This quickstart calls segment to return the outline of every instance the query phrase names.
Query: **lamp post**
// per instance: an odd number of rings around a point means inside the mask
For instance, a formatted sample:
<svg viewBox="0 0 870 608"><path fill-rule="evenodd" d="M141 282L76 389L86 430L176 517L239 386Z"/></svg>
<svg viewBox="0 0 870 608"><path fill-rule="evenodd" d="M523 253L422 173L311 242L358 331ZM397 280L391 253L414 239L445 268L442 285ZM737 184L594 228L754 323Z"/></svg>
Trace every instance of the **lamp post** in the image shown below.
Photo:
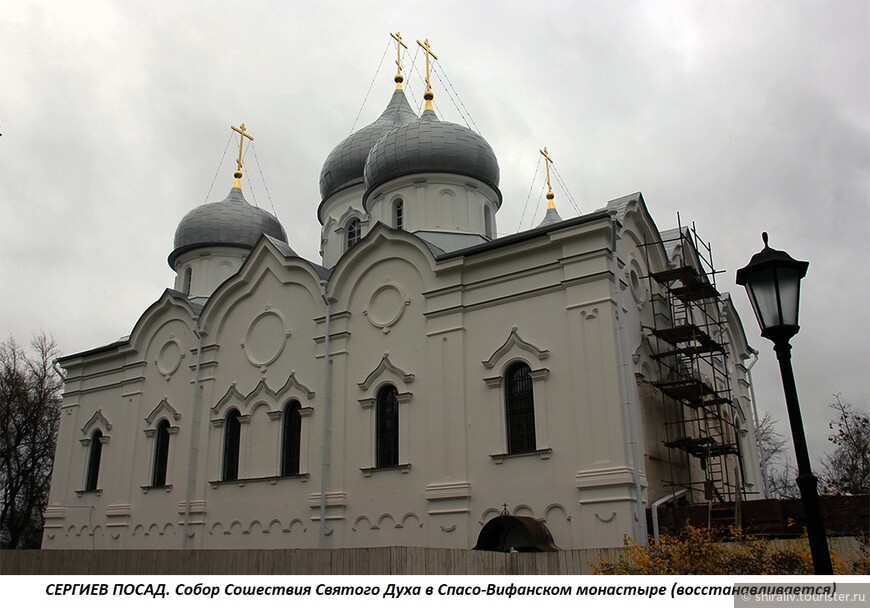
<svg viewBox="0 0 870 608"><path fill-rule="evenodd" d="M752 257L748 265L737 271L736 283L745 287L761 329L761 335L773 342L780 368L791 429L794 442L798 469L797 484L800 490L806 521L809 542L816 574L832 574L833 570L827 543L817 488L817 480L812 471L791 362L791 350L790 339L799 332L798 316L800 281L806 274L809 263L796 260L785 252L768 247L768 236L766 232L762 234L764 249Z"/></svg>

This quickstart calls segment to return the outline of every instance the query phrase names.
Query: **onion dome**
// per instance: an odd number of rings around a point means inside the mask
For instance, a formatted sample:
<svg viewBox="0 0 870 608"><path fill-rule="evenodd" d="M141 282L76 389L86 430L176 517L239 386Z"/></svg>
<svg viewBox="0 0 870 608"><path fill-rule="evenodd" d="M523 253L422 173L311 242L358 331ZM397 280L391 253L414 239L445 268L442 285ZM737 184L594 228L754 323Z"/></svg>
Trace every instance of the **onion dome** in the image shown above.
<svg viewBox="0 0 870 608"><path fill-rule="evenodd" d="M548 202L548 206L544 218L538 227L546 226L563 221L554 204L554 194L551 188L548 187L548 191L546 195Z"/></svg>
<svg viewBox="0 0 870 608"><path fill-rule="evenodd" d="M550 206L547 210L543 220L538 226L539 227L546 226L557 223L563 221L561 217L555 207L556 206Z"/></svg>
<svg viewBox="0 0 870 608"><path fill-rule="evenodd" d="M367 193L389 180L405 175L423 173L450 173L472 177L492 187L502 199L498 189L499 177L499 167L494 151L483 137L464 126L439 120L433 111L427 109L418 120L395 128L378 140L372 148L365 165L364 174Z"/></svg>
<svg viewBox="0 0 870 608"><path fill-rule="evenodd" d="M266 211L251 205L246 201L239 187L234 186L224 200L198 206L186 214L177 227L174 239L174 249L168 259L170 267L174 268L177 258L185 252L201 247L220 246L241 248L252 250L262 234L273 237L283 242L287 240L286 233L277 218Z"/></svg>
<svg viewBox="0 0 870 608"><path fill-rule="evenodd" d="M373 145L385 134L396 127L417 120L417 116L408 103L402 90L397 89L383 113L377 120L349 136L334 148L325 161L320 174L320 191L323 202L340 190L363 182L363 171L367 156Z"/></svg>

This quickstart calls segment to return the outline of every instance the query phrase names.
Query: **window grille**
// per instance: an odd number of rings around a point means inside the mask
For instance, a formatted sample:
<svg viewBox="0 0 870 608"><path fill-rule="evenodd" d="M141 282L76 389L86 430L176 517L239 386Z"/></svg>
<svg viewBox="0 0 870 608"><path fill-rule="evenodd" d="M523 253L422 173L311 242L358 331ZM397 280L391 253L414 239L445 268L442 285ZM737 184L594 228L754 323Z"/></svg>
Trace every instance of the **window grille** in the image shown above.
<svg viewBox="0 0 870 608"><path fill-rule="evenodd" d="M301 418L300 411L301 407L298 401L294 400L288 403L284 411L283 420L282 447L282 457L281 476L287 476L299 475L300 471L301 433Z"/></svg>
<svg viewBox="0 0 870 608"><path fill-rule="evenodd" d="M88 466L85 490L89 491L98 490L99 471L101 462L102 444L101 439L103 435L101 431L96 430L93 434L91 439Z"/></svg>
<svg viewBox="0 0 870 608"><path fill-rule="evenodd" d="M355 218L348 222L346 229L346 250L348 250L360 241L361 237L361 224L359 219Z"/></svg>
<svg viewBox="0 0 870 608"><path fill-rule="evenodd" d="M227 416L225 426L225 433L223 471L222 479L225 481L233 481L238 479L241 428L239 411L232 409Z"/></svg>
<svg viewBox="0 0 870 608"><path fill-rule="evenodd" d="M154 466L152 478L152 486L158 487L166 485L166 480L168 463L169 443L170 438L169 431L169 422L163 419L157 427L155 438L155 449Z"/></svg>
<svg viewBox="0 0 870 608"><path fill-rule="evenodd" d="M376 454L376 468L399 466L399 412L398 391L395 386L387 385L378 392L376 407L376 435L377 439Z"/></svg>
<svg viewBox="0 0 870 608"><path fill-rule="evenodd" d="M508 454L514 454L532 452L536 451L534 404L532 381L529 366L524 363L516 363L506 373L505 382L506 414L508 449Z"/></svg>
<svg viewBox="0 0 870 608"><path fill-rule="evenodd" d="M395 227L398 229L404 229L404 204L402 199L397 199L394 203L394 213Z"/></svg>

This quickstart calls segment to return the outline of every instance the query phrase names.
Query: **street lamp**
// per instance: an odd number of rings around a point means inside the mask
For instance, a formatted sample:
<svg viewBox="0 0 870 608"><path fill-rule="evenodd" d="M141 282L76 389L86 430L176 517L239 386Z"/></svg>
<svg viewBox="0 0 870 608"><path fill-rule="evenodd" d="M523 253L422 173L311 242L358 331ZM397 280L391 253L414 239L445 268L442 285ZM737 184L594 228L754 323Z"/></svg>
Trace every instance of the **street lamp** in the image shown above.
<svg viewBox="0 0 870 608"><path fill-rule="evenodd" d="M768 236L766 232L762 234L764 249L752 257L748 265L737 271L736 283L745 287L761 329L761 335L773 342L780 368L791 429L795 447L798 469L797 484L800 490L806 520L808 537L816 574L833 574L817 489L817 479L812 473L791 361L791 350L790 339L799 332L798 315L800 281L806 274L809 263L796 260L785 252L768 247Z"/></svg>

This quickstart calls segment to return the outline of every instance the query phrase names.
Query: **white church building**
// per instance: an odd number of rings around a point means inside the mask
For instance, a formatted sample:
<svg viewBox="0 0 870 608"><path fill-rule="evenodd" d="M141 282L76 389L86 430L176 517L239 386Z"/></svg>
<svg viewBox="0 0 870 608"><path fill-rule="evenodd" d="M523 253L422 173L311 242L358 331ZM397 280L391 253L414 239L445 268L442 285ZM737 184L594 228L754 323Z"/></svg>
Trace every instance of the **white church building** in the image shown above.
<svg viewBox="0 0 870 608"><path fill-rule="evenodd" d="M427 90L427 108L419 115L408 105L398 74L396 89L381 117L335 146L320 174L321 256L317 262L297 256L275 216L248 203L240 187L241 165L227 198L196 207L181 219L168 260L177 278L138 319L129 336L111 344L61 358L65 392L42 548L287 548L405 546L534 550L621 546L625 535L646 539L647 508L667 497L724 503L750 498L761 486L746 362L753 352L727 294L718 293L702 240L683 227L660 232L640 192L610 201L596 211L563 221L552 202L542 225L510 236L497 237L498 212L503 204L496 153L478 133L436 117Z"/></svg>

